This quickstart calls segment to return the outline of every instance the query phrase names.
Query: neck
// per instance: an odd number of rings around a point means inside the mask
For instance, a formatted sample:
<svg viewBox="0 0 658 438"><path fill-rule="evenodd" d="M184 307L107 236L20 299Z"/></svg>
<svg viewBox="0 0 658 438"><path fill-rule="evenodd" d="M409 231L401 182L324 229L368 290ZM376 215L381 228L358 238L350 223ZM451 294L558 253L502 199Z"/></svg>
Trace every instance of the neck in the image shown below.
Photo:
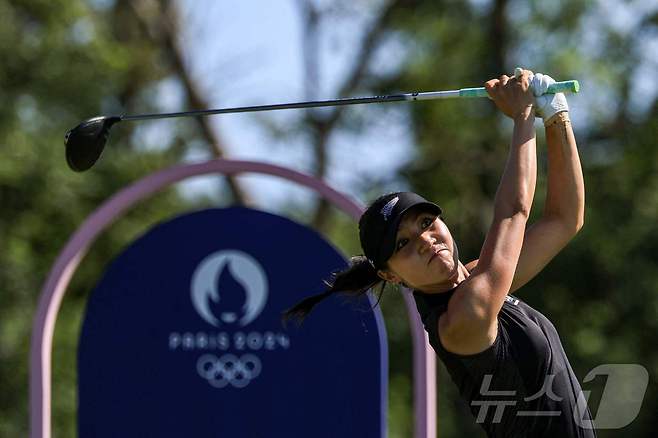
<svg viewBox="0 0 658 438"><path fill-rule="evenodd" d="M456 270L452 277L441 283L439 283L417 288L415 289L422 292L430 294L437 294L447 292L455 288L470 275L469 271L466 268L459 260L458 265Z"/></svg>

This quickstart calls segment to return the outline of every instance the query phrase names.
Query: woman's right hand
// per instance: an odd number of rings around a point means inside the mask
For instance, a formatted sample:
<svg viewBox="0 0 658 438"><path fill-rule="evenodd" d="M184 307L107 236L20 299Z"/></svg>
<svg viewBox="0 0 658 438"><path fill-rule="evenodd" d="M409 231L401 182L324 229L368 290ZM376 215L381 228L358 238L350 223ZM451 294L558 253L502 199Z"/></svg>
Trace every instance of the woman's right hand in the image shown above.
<svg viewBox="0 0 658 438"><path fill-rule="evenodd" d="M523 70L521 74L516 77L510 77L503 75L496 79L491 79L485 83L485 88L491 98L499 109L506 115L514 120L521 119L527 119L534 115L533 110L534 96L530 87L530 79L532 72L528 70Z"/></svg>

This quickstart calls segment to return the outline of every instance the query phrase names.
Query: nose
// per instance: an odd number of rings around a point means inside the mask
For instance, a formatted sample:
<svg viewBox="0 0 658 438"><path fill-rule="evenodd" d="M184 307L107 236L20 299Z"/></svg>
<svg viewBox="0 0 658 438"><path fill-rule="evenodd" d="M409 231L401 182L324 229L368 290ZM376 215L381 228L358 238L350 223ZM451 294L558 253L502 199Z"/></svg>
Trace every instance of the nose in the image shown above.
<svg viewBox="0 0 658 438"><path fill-rule="evenodd" d="M420 252L423 253L431 249L434 244L435 244L436 240L430 236L429 232L425 232L420 235L419 242L420 242L419 249Z"/></svg>

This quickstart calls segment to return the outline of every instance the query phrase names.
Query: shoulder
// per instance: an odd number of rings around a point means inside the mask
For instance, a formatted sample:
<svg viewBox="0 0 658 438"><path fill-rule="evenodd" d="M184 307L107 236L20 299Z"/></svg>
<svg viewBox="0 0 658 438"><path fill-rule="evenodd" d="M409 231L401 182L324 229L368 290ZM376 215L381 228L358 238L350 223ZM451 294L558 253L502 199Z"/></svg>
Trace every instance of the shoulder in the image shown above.
<svg viewBox="0 0 658 438"><path fill-rule="evenodd" d="M473 354L483 350L492 345L496 338L497 332L499 307L494 313L487 304L491 301L492 292L490 286L491 273L487 271L480 272L480 258L467 263L463 266L469 273L466 279L460 283L448 305L446 310L438 322L440 340L450 351L461 354Z"/></svg>
<svg viewBox="0 0 658 438"><path fill-rule="evenodd" d="M466 269L470 272L477 266L479 259L476 259L472 261L467 263L468 264L464 265Z"/></svg>
<svg viewBox="0 0 658 438"><path fill-rule="evenodd" d="M494 318L485 324L472 323L466 324L462 323L470 319L455 315L461 306L456 302L464 298L463 294L467 292L457 287L455 296L448 305L447 311L440 316L437 322L438 335L439 341L443 346L446 351L456 354L463 355L470 355L480 353L493 345L497 338L498 330L498 319ZM470 262L465 265L466 269L470 272L478 265L477 259Z"/></svg>

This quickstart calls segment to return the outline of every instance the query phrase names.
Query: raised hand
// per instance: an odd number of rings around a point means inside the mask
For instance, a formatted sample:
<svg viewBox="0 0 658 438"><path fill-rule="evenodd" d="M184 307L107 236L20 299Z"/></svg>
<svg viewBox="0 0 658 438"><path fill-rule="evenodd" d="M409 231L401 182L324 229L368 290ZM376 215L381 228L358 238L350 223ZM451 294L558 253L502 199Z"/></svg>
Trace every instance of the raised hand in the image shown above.
<svg viewBox="0 0 658 438"><path fill-rule="evenodd" d="M485 83L485 88L487 92L496 105L504 114L513 119L521 118L526 119L531 116L535 98L530 87L530 81L532 77L532 72L528 70L517 70L514 77L503 75L496 79L491 79Z"/></svg>
<svg viewBox="0 0 658 438"><path fill-rule="evenodd" d="M549 94L544 94L550 85L556 81L548 75L540 73L535 73L530 80L530 86L535 97L535 114L543 119L545 124L555 115L561 112L569 111L566 97L563 93Z"/></svg>

